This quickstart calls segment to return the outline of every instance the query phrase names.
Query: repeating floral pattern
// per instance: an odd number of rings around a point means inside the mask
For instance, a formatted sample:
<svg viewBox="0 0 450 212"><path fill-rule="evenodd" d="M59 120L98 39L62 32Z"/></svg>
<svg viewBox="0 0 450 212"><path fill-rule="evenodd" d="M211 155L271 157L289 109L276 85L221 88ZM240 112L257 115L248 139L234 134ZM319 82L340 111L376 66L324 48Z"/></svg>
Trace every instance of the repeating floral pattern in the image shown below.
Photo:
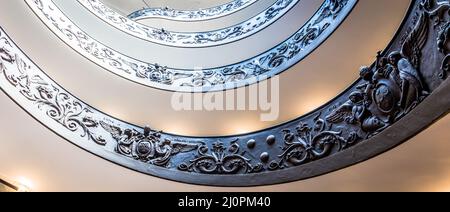
<svg viewBox="0 0 450 212"><path fill-rule="evenodd" d="M257 82L280 73L298 62L312 51L332 33L351 11L357 0L326 0L320 8L308 22L297 32L287 40L267 52L236 64L202 70L188 69L177 69L154 63L148 63L140 61L120 53L98 42L71 22L57 7L51 0L24 0L47 26L66 43L82 55L109 71L132 81L148 86L171 91L190 92L196 92L215 91L235 88ZM168 35L162 32L159 36L163 39Z"/></svg>
<svg viewBox="0 0 450 212"><path fill-rule="evenodd" d="M449 44L448 21L450 5L449 1L427 0L417 0L416 11L411 14L411 23L404 27L402 37L386 53L379 53L375 63L370 67L362 67L359 73L361 79L353 86L334 101L311 114L272 129L234 137L198 138L171 135L153 130L148 127L140 128L113 118L87 105L66 91L42 72L12 41L4 32L0 29L0 87L20 105L42 123L70 141L115 162L149 173L156 167L184 173L197 173L201 176L207 175L218 178L225 175L245 175L266 172L275 172L281 169L288 169L320 160L329 157L361 143L387 129L413 110L441 83L448 79L447 74L443 77L440 73L447 70ZM439 66L443 63L442 70L431 69L435 64L421 65L424 61L428 61L428 56ZM436 85L431 87L430 80Z"/></svg>
<svg viewBox="0 0 450 212"><path fill-rule="evenodd" d="M178 21L183 21L187 22L196 21L204 21L218 18L226 16L237 12L253 4L259 0L235 0L229 3L205 9L195 10L178 10L166 7L162 8L145 8L134 12L127 16L130 20L135 20L154 18L159 18Z"/></svg>
<svg viewBox="0 0 450 212"><path fill-rule="evenodd" d="M252 35L258 32L266 27L288 12L293 7L301 0L279 0L263 12L248 20L236 25L213 31L188 33L184 32L176 32L155 28L141 24L123 16L114 10L108 7L99 0L79 0L77 1L94 14L109 24L133 36L152 42L164 45L179 47L205 47L221 45L236 41Z"/></svg>

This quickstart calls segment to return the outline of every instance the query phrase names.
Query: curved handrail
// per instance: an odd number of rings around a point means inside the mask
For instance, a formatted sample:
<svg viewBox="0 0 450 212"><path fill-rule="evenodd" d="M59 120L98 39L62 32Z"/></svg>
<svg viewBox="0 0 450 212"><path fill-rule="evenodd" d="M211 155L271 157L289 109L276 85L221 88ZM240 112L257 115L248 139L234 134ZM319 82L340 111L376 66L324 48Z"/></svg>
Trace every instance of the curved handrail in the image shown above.
<svg viewBox="0 0 450 212"><path fill-rule="evenodd" d="M114 50L97 41L79 28L66 17L51 0L25 0L38 17L62 40L83 56L109 71L137 83L159 89L183 92L196 92L217 91L245 86L278 74L286 70L298 62L309 54L331 35L344 20L359 0L326 0L312 18L293 35L285 41L266 52L238 63L219 67L200 70L190 69L177 69L154 63L148 63L137 60Z"/></svg>
<svg viewBox="0 0 450 212"><path fill-rule="evenodd" d="M368 159L392 148L410 138L450 111L450 80L448 73L450 50L450 5L449 1L427 0L414 0L407 17L390 45L383 53L379 53L376 62L370 67L363 67L360 72L361 78L351 87L337 98L310 114L289 122L263 131L229 137L201 138L173 135L155 131L147 127L140 128L107 115L89 106L66 91L47 76L22 52L0 28L0 86L3 91L40 122L67 140L97 155L121 165L147 174L183 182L207 185L232 186L248 186L278 183L308 178L330 172Z"/></svg>
<svg viewBox="0 0 450 212"><path fill-rule="evenodd" d="M99 0L78 0L79 3L92 13L110 25L126 33L146 41L168 46L186 48L191 48L208 47L222 45L234 42L250 36L264 29L276 21L283 16L295 6L301 0L278 0L268 8L259 14L239 24L217 30L202 32L176 32L147 26L129 19L123 16L114 10L109 8Z"/></svg>
<svg viewBox="0 0 450 212"><path fill-rule="evenodd" d="M194 10L178 10L171 8L167 7L161 8L144 8L133 12L127 16L130 20L136 21L145 19L158 18L176 21L190 22L199 21L205 21L219 18L224 17L242 10L250 6L259 0L235 0L228 3L213 7L204 9Z"/></svg>

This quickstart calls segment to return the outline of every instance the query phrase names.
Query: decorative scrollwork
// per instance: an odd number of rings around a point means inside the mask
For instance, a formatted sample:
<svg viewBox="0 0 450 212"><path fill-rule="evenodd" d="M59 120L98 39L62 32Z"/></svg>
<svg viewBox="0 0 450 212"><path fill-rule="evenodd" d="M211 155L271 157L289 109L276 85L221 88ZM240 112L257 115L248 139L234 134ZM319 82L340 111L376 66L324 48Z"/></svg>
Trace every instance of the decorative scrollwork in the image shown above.
<svg viewBox="0 0 450 212"><path fill-rule="evenodd" d="M421 5L429 16L434 19L435 25L439 27L438 37L437 40L438 46L438 50L445 55L444 59L441 66L442 73L439 75L442 79L446 77L448 72L450 71L450 21L447 19L450 14L450 5L449 1L439 2L435 0L425 0Z"/></svg>
<svg viewBox="0 0 450 212"><path fill-rule="evenodd" d="M158 166L167 166L173 156L180 153L184 153L196 150L199 146L199 144L183 142L174 142L168 139L162 140L161 137L161 132L157 132L146 126L143 133L139 132L135 129L124 129L107 123L103 121L99 121L102 128L111 134L112 138L117 141L117 145L115 151L123 155L148 163Z"/></svg>
<svg viewBox="0 0 450 212"><path fill-rule="evenodd" d="M387 57L383 57L379 54L374 68L364 67L361 68L360 75L365 82L364 84L357 86L357 90L351 94L348 101L340 106L325 118L328 122L337 124L344 122L359 125L363 132L368 133L369 138L391 125L417 106L428 94L425 88L420 72L421 51L427 41L429 25L429 21L427 13L423 12L420 17L414 29L409 35L403 45L401 51L393 51Z"/></svg>
<svg viewBox="0 0 450 212"><path fill-rule="evenodd" d="M217 30L205 32L176 32L163 29L159 29L141 24L125 17L107 6L99 0L78 0L79 3L102 20L118 29L131 35L147 41L169 46L194 48L221 45L236 41L252 35L258 32L274 22L285 14L301 0L278 0L264 11L248 20L236 25ZM228 10L233 8L224 8ZM249 2L249 0L243 0Z"/></svg>
<svg viewBox="0 0 450 212"><path fill-rule="evenodd" d="M326 0L309 22L290 38L278 46L267 52L239 63L218 68L205 69L200 71L191 69L185 70L171 68L163 65L146 63L129 57L105 46L89 36L70 21L51 0L25 0L30 7L50 29L71 47L84 56L113 73L141 84L162 89L181 92L195 92L216 91L238 87L260 80L259 76L269 77L282 72L302 59L330 35L344 19L358 0ZM165 32L159 36L168 36Z"/></svg>
<svg viewBox="0 0 450 212"><path fill-rule="evenodd" d="M231 145L227 148L223 142L219 141L214 142L211 149L205 144L201 146L198 150L198 155L188 163L181 163L178 167L179 170L191 172L195 172L207 174L229 174L248 173L252 173L259 172L263 170L263 164L259 163L254 166L250 162L251 160L243 156L245 152L240 153L240 147L237 140L231 141Z"/></svg>
<svg viewBox="0 0 450 212"><path fill-rule="evenodd" d="M237 12L244 9L258 1L256 0L234 0L234 1L221 5L205 9L195 10L178 10L166 7L162 8L146 8L138 10L128 15L128 18L135 21L143 19L155 18L159 18L171 20L188 22L195 21L204 21L218 18L226 16Z"/></svg>
<svg viewBox="0 0 450 212"><path fill-rule="evenodd" d="M447 22L440 32L438 40L439 50L440 51L444 54L446 55L442 63L441 68L443 72L440 74L441 78L445 78L447 76L447 72L450 72L450 41L449 43L450 37L450 22Z"/></svg>
<svg viewBox="0 0 450 212"><path fill-rule="evenodd" d="M327 156L331 153L340 151L356 143L358 138L356 132L351 132L349 138L342 137L342 132L332 131L331 126L327 126L326 120L321 119L319 114L314 120L314 125L310 126L305 123L301 123L295 128L295 133L288 129L283 130L284 136L284 142L283 153L277 157L282 159L279 161L272 161L269 166L270 171L291 166L298 166Z"/></svg>
<svg viewBox="0 0 450 212"><path fill-rule="evenodd" d="M90 109L78 101L72 98L69 94L62 92L59 88L48 83L39 75L30 75L29 71L32 67L19 56L11 54L9 50L5 48L6 46L11 48L12 46L8 40L4 37L2 37L3 44L4 46L0 48L0 70L7 82L16 88L20 94L24 96L29 101L36 105L39 110L48 117L55 121L68 130L74 132L81 131L81 137L86 137L91 140L100 145L106 145L107 141L90 130L89 131L90 122L82 118L83 114L90 113ZM10 71L6 66L5 62L15 66L16 70Z"/></svg>
<svg viewBox="0 0 450 212"><path fill-rule="evenodd" d="M435 103L440 107L424 110L439 110L436 116L448 112L450 105L448 101L450 81L449 77L439 78L441 62L448 60L448 12L439 20L433 14L434 9L446 4L449 1L416 0L410 13L399 34L387 50L378 54L376 61L371 67L363 67L360 71L360 80L339 97L311 114L279 126L259 132L236 136L228 143L231 138L225 137L207 138L178 136L155 131L147 127L140 128L111 117L90 107L71 95L47 76L0 30L0 87L20 105L37 119L66 139L98 155L123 165L145 173L185 182L216 185L256 185L302 179L335 170L366 159L382 152L403 141L387 135L389 131L403 126L399 122L404 122L405 116L409 115L408 120L413 119L415 114L425 111L417 107L426 99L444 98ZM347 158L350 154L353 161L335 161L330 165L326 163L343 155ZM424 117L430 124L436 117ZM422 120L413 127L425 127ZM237 174L240 180L236 182L230 179ZM418 131L405 134L405 139ZM393 139L388 142L382 141L386 137ZM264 179L256 178L260 176L269 176ZM287 176L287 172L296 176ZM327 10L331 15L334 10ZM313 169L318 164L319 170Z"/></svg>
<svg viewBox="0 0 450 212"><path fill-rule="evenodd" d="M156 132L145 126L143 134L135 129L123 129L114 125L98 119L95 111L70 95L52 83L47 81L42 75L35 73L32 66L18 55L13 55L6 47L12 48L13 47L5 37L1 37L4 45L0 49L0 68L7 82L16 88L20 94L35 105L39 111L58 123L64 128L74 133L81 132L80 136L85 137L100 145L104 146L108 144L106 135L98 129L100 127L110 134L116 144L114 148L117 153L148 163L158 166L167 166L174 155L195 150L200 146L195 143L175 142L168 139L162 140L160 132ZM16 67L16 69L11 70L7 68L5 62L11 67Z"/></svg>

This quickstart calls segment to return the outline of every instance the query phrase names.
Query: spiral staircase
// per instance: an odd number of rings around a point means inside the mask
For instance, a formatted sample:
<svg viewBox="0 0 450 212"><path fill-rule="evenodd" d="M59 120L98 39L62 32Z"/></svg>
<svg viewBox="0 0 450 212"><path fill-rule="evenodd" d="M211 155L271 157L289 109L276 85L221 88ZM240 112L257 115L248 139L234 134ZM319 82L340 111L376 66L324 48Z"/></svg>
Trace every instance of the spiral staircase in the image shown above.
<svg viewBox="0 0 450 212"><path fill-rule="evenodd" d="M0 93L1 108L0 191L20 190L43 191L314 191L414 190L437 191L450 189L449 149L450 133L450 81L449 77L450 53L450 1L445 0L169 0L142 1L138 0L6 0L0 3ZM197 108L178 110L173 106L176 95L204 99L231 97L231 107L219 109ZM253 106L233 107L244 93L244 104L263 96L262 84L271 89L270 100L276 104L276 119L262 120L260 116L275 108Z"/></svg>

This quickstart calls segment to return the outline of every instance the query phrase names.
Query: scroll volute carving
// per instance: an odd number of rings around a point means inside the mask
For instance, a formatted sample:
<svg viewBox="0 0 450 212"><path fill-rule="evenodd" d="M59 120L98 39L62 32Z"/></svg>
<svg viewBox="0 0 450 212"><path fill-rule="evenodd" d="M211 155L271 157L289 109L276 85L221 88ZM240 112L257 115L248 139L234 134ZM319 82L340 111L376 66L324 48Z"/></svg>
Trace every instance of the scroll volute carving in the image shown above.
<svg viewBox="0 0 450 212"><path fill-rule="evenodd" d="M446 56L443 62L443 68L448 67L448 25L445 21L443 10L448 11L448 4L431 0L423 0L413 20L412 26L406 33L398 50L391 51L384 53L379 52L376 61L372 67L361 67L359 74L362 81L349 92L342 103L328 110L321 110L313 117L304 117L298 125L281 129L275 134L268 136L264 134L251 136L247 139L238 138L227 144L217 139L203 139L202 143L171 141L178 138L169 136L165 139L161 138L161 133L155 132L148 128L144 128L144 133L131 129L123 129L101 122L101 126L110 133L117 142L116 152L150 164L167 167L171 159L178 169L187 172L194 172L206 174L238 174L253 173L269 170L277 170L297 166L321 159L334 154L376 135L392 125L416 107L431 92L422 75L424 47L428 44L432 45L430 29L436 30L439 34L437 41L439 52ZM267 145L257 144L257 137L267 137L266 141ZM331 1L337 5L331 4L330 10L339 8L339 1ZM280 146L282 151L267 151L274 147ZM174 157L180 153L186 153L182 158ZM277 142L276 137L282 137L283 143ZM240 146L248 146L247 151ZM432 27L439 27L438 31ZM241 140L248 142L243 144Z"/></svg>
<svg viewBox="0 0 450 212"><path fill-rule="evenodd" d="M242 152L240 146L238 142L240 140L236 139L232 141L231 140L230 145L226 146L225 143L219 140L211 144L211 148L206 144L201 145L195 158L187 162L181 163L177 168L182 171L193 172L208 174L228 174L251 173L261 172L263 169L263 164L259 163L255 165L252 164L250 159L249 159L244 156L245 152Z"/></svg>
<svg viewBox="0 0 450 212"><path fill-rule="evenodd" d="M423 0L421 6L430 17L430 18L434 20L434 28L438 31L437 44L439 52L443 54L444 56L441 67L442 73L439 75L441 79L445 79L448 75L450 64L450 41L449 43L450 35L450 1L446 0L440 2L436 0Z"/></svg>
<svg viewBox="0 0 450 212"><path fill-rule="evenodd" d="M175 142L168 139L161 139L161 132L157 132L148 127L144 127L144 132L140 132L134 129L123 129L103 121L99 121L102 128L109 132L117 143L115 150L117 153L148 163L158 166L168 166L170 161L175 154L184 153L196 150L200 145L196 143Z"/></svg>
<svg viewBox="0 0 450 212"><path fill-rule="evenodd" d="M272 161L269 165L269 170L275 170L289 167L290 166L297 166L316 160L326 157L333 152L337 152L353 145L357 138L356 134L352 132L348 138L344 138L342 131L333 130L331 125L321 118L321 113L313 120L313 124L310 124L302 122L295 128L295 131L288 129L283 130L283 138L284 142L283 153L277 157L282 159L278 161Z"/></svg>
<svg viewBox="0 0 450 212"><path fill-rule="evenodd" d="M410 112L417 114L429 109L415 108L430 93L430 101L443 97L448 99L449 91L441 89L449 85L448 73L449 63L449 11L450 5L448 0L416 0L400 32L386 52L379 53L374 64L370 67L361 67L359 74L361 79L351 88L331 103L308 115L291 122L260 132L230 137L196 138L166 134L148 128L139 128L95 110L70 94L50 79L19 50L8 37L0 32L0 77L2 89L15 98L20 98L25 103L21 105L32 114L37 114L43 123L58 124L55 128L59 134L76 144L94 141L105 153L101 156L126 166L131 162L136 162L134 169L151 174L162 168L174 175L156 175L186 182L220 185L257 185L278 182L285 182L286 173L296 174L292 179L303 179L347 166L391 148L393 144L399 144L408 138L393 139L389 144L382 141L387 135L374 136L391 126L393 130L400 130L401 124L396 122ZM424 116L424 123L413 123L412 127L424 127L449 110L449 102L436 101L435 116ZM345 156L354 153L355 160L327 164L327 159L332 160ZM224 175L241 175L237 182ZM259 172L274 172L268 174L269 178L265 179L254 177L265 175ZM413 136L417 131L412 128L404 136ZM326 15L339 7L331 6ZM350 151L343 150L358 146ZM166 69L156 66L162 71Z"/></svg>
<svg viewBox="0 0 450 212"><path fill-rule="evenodd" d="M4 48L0 48L0 58L1 56L0 65L4 64L1 62L3 61L7 61L5 62L13 63L14 61L14 59L12 55Z"/></svg>
<svg viewBox="0 0 450 212"><path fill-rule="evenodd" d="M443 61L441 68L443 71L442 78L444 78L448 75L446 75L450 70L450 41L449 43L450 37L450 22L447 22L446 24L441 31L439 36L438 43L439 51L446 55Z"/></svg>

